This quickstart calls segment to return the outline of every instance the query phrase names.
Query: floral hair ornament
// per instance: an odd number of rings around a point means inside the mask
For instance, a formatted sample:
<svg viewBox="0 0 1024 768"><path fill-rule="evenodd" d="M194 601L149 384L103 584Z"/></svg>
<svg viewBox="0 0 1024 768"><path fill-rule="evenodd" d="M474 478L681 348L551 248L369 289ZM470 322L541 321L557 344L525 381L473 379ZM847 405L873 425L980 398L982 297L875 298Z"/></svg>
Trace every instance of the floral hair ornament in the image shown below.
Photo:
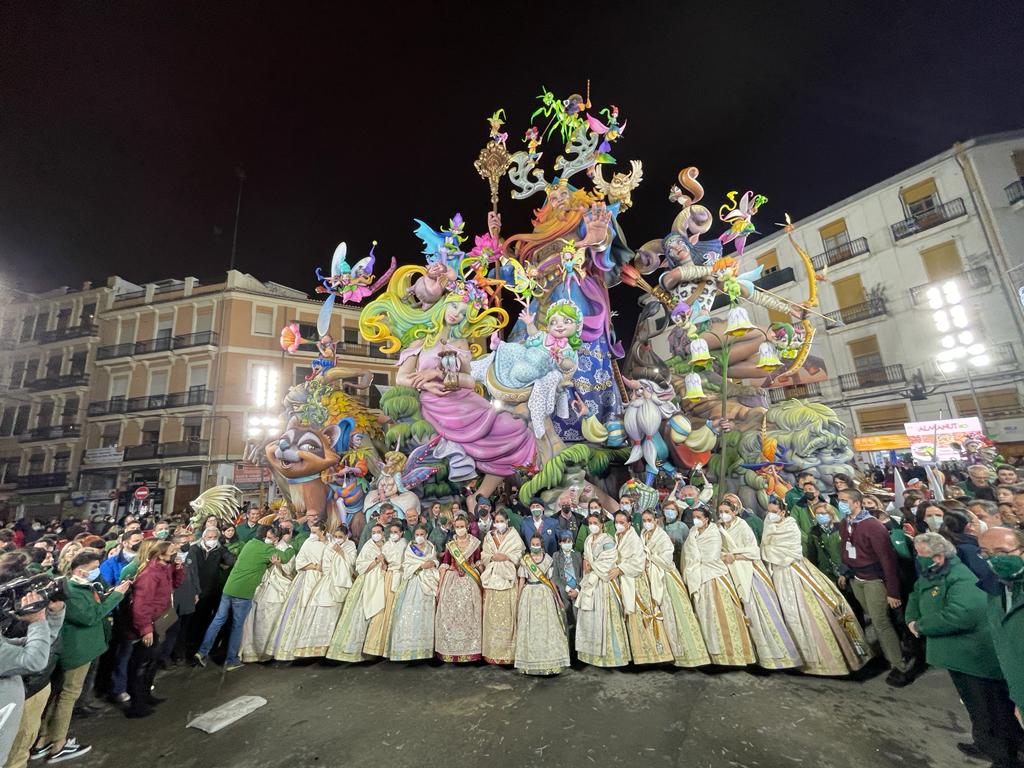
<svg viewBox="0 0 1024 768"><path fill-rule="evenodd" d="M448 292L459 297L465 303L473 305L476 309L481 309L487 306L487 297L484 291L472 280L467 281L459 279L448 283L446 287Z"/></svg>

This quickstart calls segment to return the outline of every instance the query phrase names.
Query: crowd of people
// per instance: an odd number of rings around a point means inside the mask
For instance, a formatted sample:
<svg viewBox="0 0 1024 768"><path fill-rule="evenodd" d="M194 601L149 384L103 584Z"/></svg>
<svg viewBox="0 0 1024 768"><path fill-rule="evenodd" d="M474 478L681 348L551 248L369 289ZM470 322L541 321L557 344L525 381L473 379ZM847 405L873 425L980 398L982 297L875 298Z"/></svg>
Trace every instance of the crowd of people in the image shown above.
<svg viewBox="0 0 1024 768"><path fill-rule="evenodd" d="M1024 686L1024 491L1013 468L972 467L962 485L935 492L915 481L898 504L856 488L852 478L837 474L828 490L811 474L800 475L784 498L770 497L764 517L727 492L714 503L696 487L680 484L656 501L628 492L610 510L585 492L550 511L539 498L524 506L475 497L471 513L460 502L434 503L409 519L383 503L356 538L343 524L329 528L315 511L295 518L288 507L243 510L236 521L210 517L195 526L176 520L19 521L0 530L0 584L32 572L64 576L63 591L33 613L19 616L0 639L0 719L9 704L0 740L0 760L9 766L70 760L90 750L70 734L72 720L97 714L101 695L131 718L150 717L160 703L154 683L157 670L188 662L204 668L213 658L229 672L249 663L323 658L334 662L439 660L448 663L486 662L533 675L555 675L577 661L600 668L645 665L758 667L827 676L855 675L878 653L891 668L885 682L897 687L911 684L926 664L947 670L969 714L973 739L958 745L965 754L989 759L998 767L1018 766Z"/></svg>

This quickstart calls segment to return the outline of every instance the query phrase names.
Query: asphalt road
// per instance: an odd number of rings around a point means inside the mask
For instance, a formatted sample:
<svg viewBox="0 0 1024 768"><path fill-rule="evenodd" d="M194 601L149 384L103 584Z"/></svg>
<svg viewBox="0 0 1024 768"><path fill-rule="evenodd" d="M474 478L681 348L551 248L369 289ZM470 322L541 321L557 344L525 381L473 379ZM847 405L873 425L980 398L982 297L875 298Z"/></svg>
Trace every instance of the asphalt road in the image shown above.
<svg viewBox="0 0 1024 768"><path fill-rule="evenodd" d="M954 744L967 739L968 719L944 670L930 670L910 687L897 690L884 685L884 675L860 682L775 673L677 671L662 669L610 671L584 667L550 679L528 678L503 668L380 663L333 667L316 664L280 668L252 665L226 675L214 664L205 669L177 668L158 677L155 694L169 698L152 718L130 721L114 710L72 725L72 732L94 749L73 763L84 768L115 764L215 768L332 766L390 768L437 766L474 767L630 765L705 767L924 768L983 765L963 758ZM268 705L212 736L185 726L191 717L245 693L263 696Z"/></svg>

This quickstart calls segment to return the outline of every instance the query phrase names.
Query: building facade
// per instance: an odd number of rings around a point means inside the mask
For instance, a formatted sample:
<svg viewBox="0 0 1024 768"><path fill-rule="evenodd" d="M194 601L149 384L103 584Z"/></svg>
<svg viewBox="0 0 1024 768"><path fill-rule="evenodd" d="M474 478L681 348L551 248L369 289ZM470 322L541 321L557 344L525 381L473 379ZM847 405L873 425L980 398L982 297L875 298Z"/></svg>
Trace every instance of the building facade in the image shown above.
<svg viewBox="0 0 1024 768"><path fill-rule="evenodd" d="M316 353L316 320L321 305L302 292L231 270L222 283L203 285L191 277L137 285L113 276L104 288L75 291L64 289L11 302L3 310L4 348L0 353L0 375L4 384L0 443L1 491L18 513L45 515L84 507L87 512L146 507L158 513L181 512L200 491L216 483L236 483L253 498L268 489L264 478L243 465L244 455L276 429L280 402L289 387L303 380ZM338 344L338 366L370 380L369 406L376 406L380 390L393 380L394 360L359 341L357 308L337 307L329 331ZM307 342L294 354L284 353L279 342L281 327L296 322Z"/></svg>
<svg viewBox="0 0 1024 768"><path fill-rule="evenodd" d="M809 254L818 275L819 310L828 318L812 317L816 332L811 353L828 373L803 370L801 379L770 392L773 402L795 396L824 402L834 408L866 451L877 436L903 434L903 423L978 415L979 405L987 433L1010 455L1024 454L1024 409L1022 395L1024 352L1024 131L971 140L795 223L792 237ZM781 230L746 246L744 261L755 260L768 276L791 268L797 277L772 289L794 303L807 298L806 268ZM748 305L755 323L786 320L781 314Z"/></svg>

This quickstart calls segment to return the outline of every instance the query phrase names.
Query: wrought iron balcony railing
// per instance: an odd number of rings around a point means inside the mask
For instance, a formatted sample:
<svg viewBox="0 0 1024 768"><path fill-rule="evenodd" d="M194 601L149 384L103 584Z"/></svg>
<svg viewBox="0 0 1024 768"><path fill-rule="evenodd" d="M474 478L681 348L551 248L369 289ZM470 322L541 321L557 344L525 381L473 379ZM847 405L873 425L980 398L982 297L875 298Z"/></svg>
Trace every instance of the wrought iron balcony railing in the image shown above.
<svg viewBox="0 0 1024 768"><path fill-rule="evenodd" d="M891 226L892 233L895 241L901 240L959 217L966 215L966 207L962 198L957 198L953 200L899 222Z"/></svg>
<svg viewBox="0 0 1024 768"><path fill-rule="evenodd" d="M992 285L991 277L986 266L981 266L969 269L941 280L934 281L913 287L910 291L912 303L918 305L927 303L927 292L934 287L940 287L950 280L954 280L971 288L987 287Z"/></svg>
<svg viewBox="0 0 1024 768"><path fill-rule="evenodd" d="M1024 179L1019 179L1004 188L1010 205L1014 205L1019 202L1024 201Z"/></svg>
<svg viewBox="0 0 1024 768"><path fill-rule="evenodd" d="M825 317L829 320L825 326L830 329L847 325L887 314L887 304L885 298L873 298L866 301L825 313Z"/></svg>
<svg viewBox="0 0 1024 768"><path fill-rule="evenodd" d="M893 365L883 366L875 368L868 368L851 373L840 374L839 381L842 391L849 391L905 383L906 377L902 363Z"/></svg>
<svg viewBox="0 0 1024 768"><path fill-rule="evenodd" d="M843 262L869 252L867 237L862 237L828 249L814 256L811 260L816 270L820 270Z"/></svg>

